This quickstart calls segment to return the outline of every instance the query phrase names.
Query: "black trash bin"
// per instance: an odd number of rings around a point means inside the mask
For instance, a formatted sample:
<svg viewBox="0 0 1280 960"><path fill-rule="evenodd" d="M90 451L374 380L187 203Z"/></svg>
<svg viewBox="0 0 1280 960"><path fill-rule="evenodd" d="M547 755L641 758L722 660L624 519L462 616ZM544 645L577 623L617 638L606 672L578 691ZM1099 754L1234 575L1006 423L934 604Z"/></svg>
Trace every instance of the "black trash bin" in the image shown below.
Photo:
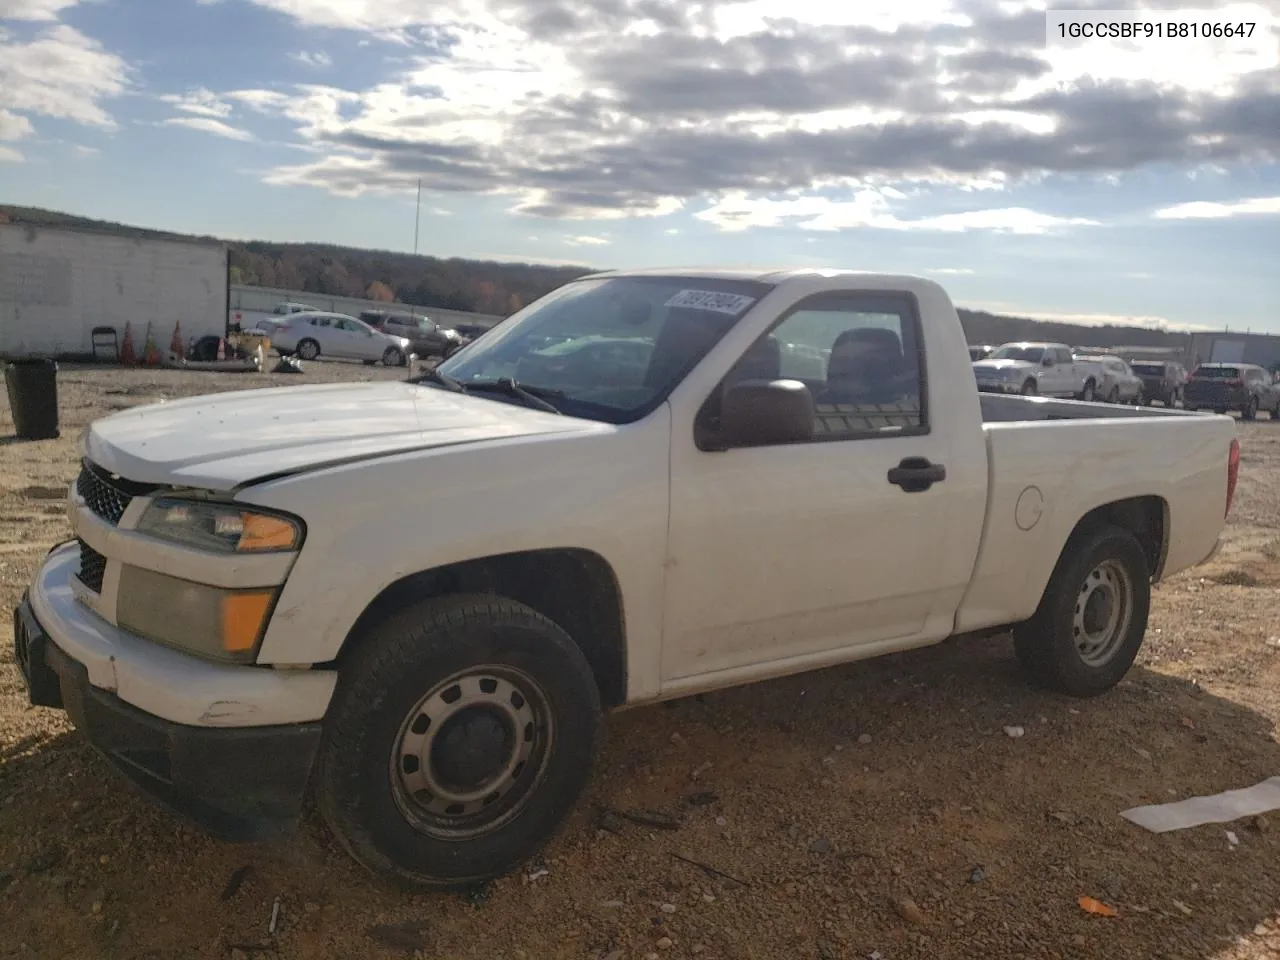
<svg viewBox="0 0 1280 960"><path fill-rule="evenodd" d="M60 434L56 376L58 367L54 361L45 359L26 359L10 361L4 368L8 397L17 436L22 439L37 440L58 438Z"/></svg>

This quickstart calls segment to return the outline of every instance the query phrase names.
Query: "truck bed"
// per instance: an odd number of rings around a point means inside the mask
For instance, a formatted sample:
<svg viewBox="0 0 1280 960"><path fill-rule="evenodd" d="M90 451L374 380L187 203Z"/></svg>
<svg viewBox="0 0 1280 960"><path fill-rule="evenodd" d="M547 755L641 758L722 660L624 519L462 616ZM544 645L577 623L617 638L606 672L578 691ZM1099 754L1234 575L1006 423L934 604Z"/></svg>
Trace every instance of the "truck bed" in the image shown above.
<svg viewBox="0 0 1280 960"><path fill-rule="evenodd" d="M1144 407L1029 396L978 393L983 423L997 423L1093 419L1147 419L1163 417L1203 417L1209 414L1167 408Z"/></svg>
<svg viewBox="0 0 1280 960"><path fill-rule="evenodd" d="M1225 507L1228 456L1235 426L1222 417L1191 412L1042 398L983 394L980 398L988 469L987 511L973 579L956 616L957 633L1020 620L1032 615L1061 549L1078 520L1100 505L1130 502L1163 523L1164 548L1152 576L1158 579L1202 562L1214 550Z"/></svg>

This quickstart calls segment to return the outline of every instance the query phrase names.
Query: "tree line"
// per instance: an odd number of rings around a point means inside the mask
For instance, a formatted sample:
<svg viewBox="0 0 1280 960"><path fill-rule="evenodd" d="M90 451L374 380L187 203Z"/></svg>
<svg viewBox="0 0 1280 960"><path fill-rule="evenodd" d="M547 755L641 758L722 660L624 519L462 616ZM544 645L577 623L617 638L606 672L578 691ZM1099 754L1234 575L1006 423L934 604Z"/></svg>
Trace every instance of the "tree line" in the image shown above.
<svg viewBox="0 0 1280 960"><path fill-rule="evenodd" d="M506 316L576 277L592 272L589 268L431 257L316 243L280 243L268 241L223 241L228 249L229 283L283 288L304 293L352 297L500 316ZM960 318L970 344L996 344L1023 339L1050 340L1089 347L1131 346L1188 348L1190 336L1141 326L1095 326L1041 321L960 309ZM38 208L0 205L0 221L48 226L64 226L116 235L188 240L194 237L92 219Z"/></svg>

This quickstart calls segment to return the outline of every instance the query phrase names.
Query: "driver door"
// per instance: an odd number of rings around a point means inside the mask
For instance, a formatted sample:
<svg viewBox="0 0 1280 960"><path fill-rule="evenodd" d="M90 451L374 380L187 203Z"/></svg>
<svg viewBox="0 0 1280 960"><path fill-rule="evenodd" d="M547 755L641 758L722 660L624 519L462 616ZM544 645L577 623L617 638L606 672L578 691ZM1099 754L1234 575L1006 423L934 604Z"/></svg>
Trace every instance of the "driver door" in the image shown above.
<svg viewBox="0 0 1280 960"><path fill-rule="evenodd" d="M817 401L813 441L704 452L691 437L673 437L670 487L669 570L666 582L662 682L677 685L705 675L742 669L768 672L768 665L917 637L928 631L933 604L947 587L948 507L968 488L952 480L910 493L886 479L904 458L919 457L951 467L954 437L929 425L918 315L910 298L890 292L854 291L825 294L802 303L741 359L726 379L802 377ZM901 341L906 389L896 402L873 404L831 399L828 363L816 370L801 361L810 353L823 358L843 333L870 326L894 332Z"/></svg>

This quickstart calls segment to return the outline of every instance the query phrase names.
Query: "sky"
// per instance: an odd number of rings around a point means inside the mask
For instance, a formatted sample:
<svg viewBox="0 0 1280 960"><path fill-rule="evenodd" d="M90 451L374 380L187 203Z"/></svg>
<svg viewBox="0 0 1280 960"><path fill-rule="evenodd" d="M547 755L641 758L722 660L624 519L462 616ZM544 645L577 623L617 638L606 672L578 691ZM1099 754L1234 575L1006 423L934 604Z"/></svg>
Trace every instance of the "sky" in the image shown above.
<svg viewBox="0 0 1280 960"><path fill-rule="evenodd" d="M0 0L0 200L139 225L237 239L323 242L413 251L417 211L420 253L618 268L699 264L833 267L922 274L943 281L961 306L1083 322L1130 322L1176 329L1280 329L1280 0L1250 3L1166 0L1083 0L1054 6L1011 0ZM1245 38L1068 39L1051 28L1057 22L1256 25Z"/></svg>

